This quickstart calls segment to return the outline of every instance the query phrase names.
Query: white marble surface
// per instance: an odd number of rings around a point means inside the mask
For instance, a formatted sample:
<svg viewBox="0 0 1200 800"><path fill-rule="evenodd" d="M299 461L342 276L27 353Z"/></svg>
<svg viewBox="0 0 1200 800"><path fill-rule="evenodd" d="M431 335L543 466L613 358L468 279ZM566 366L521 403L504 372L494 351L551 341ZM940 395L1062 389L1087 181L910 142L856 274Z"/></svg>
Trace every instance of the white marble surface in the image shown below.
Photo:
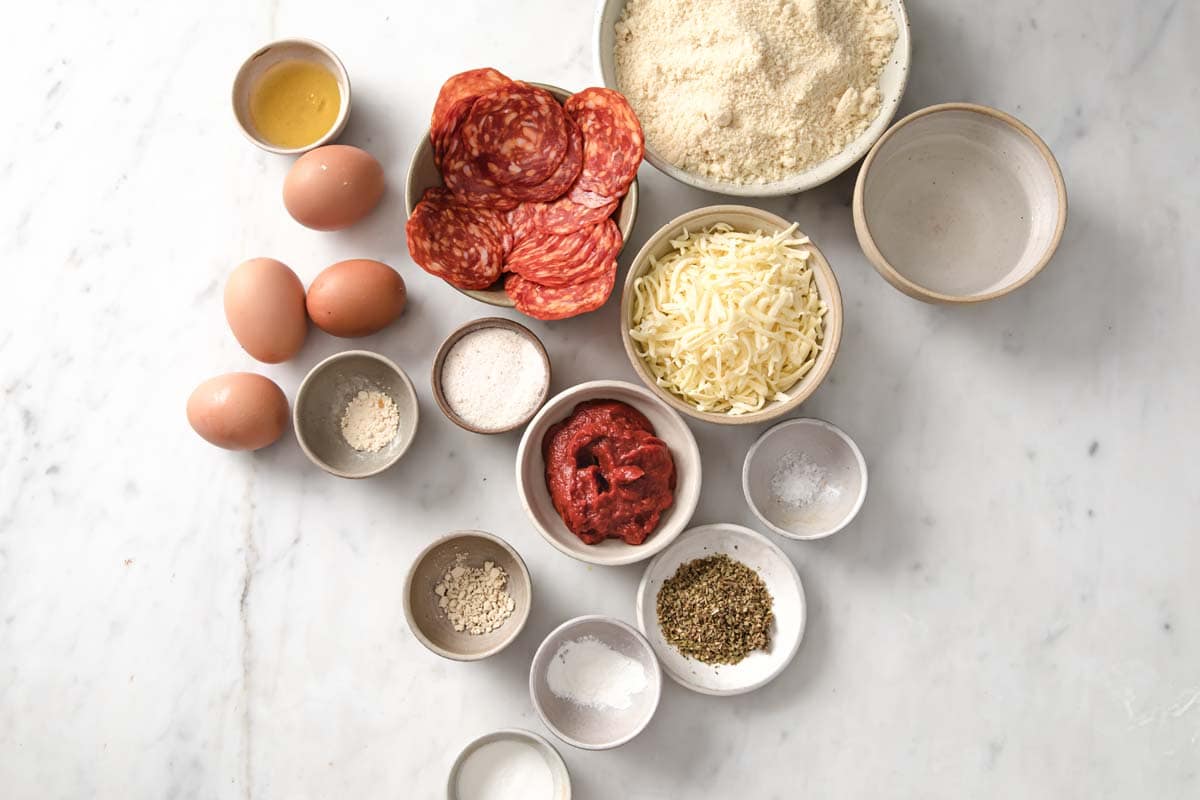
<svg viewBox="0 0 1200 800"><path fill-rule="evenodd" d="M4 798L439 798L451 759L470 737L507 725L541 730L526 693L527 664L540 638L565 617L596 611L631 619L639 568L592 569L552 551L525 521L512 486L516 436L473 438L439 417L425 378L435 346L454 325L488 311L415 269L404 251L402 180L438 84L453 71L482 65L575 88L593 83L590 3L540 0L361 3L117 3L24 4L6 14L4 122L0 129L0 245L4 298L0 329L0 791ZM904 111L942 100L977 100L1014 112L1043 135L1062 162L1072 214L1058 258L1030 287L983 308L922 306L887 287L857 250L848 207L852 175L798 198L763 204L799 221L823 248L841 279L847 311L844 345L830 379L802 411L834 421L858 439L872 468L872 494L854 526L824 543L782 543L802 573L811 606L808 632L796 661L774 684L748 697L716 700L666 685L658 718L631 746L594 754L562 747L580 798L989 797L1200 797L1200 490L1196 486L1200 252L1195 235L1200 11L1187 0L1072 3L910 0L915 62ZM341 257L379 257L407 278L412 306L398 325L362 343L394 358L417 378L425 415L416 446L395 470L369 482L341 482L310 467L292 437L255 456L212 450L187 428L182 407L191 387L212 373L256 367L223 326L219 287L233 265L256 254L280 257L306 278ZM229 83L240 60L261 43L287 34L318 37L341 54L355 83L355 111L344 141L368 147L385 164L391 191L371 220L345 234L300 229L278 199L287 163L244 142L228 111ZM434 535L479 526L511 539L530 563L538 598L528 627L512 648L484 664L448 664L425 651L406 630L398 591L411 558ZM557 389L591 377L630 378L612 305L586 319L538 326L555 361ZM707 481L695 522L752 522L735 475L756 433L695 424ZM647 165L635 245L669 216L715 199L675 185ZM291 393L313 362L349 344L315 333L294 363L262 369Z"/></svg>

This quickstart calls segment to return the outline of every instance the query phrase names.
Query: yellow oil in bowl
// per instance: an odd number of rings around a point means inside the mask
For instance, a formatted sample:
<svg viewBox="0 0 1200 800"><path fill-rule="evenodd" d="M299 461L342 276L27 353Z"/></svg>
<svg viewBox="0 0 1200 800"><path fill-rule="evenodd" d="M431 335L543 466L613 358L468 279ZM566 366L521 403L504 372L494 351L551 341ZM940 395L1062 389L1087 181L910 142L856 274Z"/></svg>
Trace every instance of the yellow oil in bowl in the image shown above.
<svg viewBox="0 0 1200 800"><path fill-rule="evenodd" d="M253 124L262 138L274 146L288 149L305 147L314 143L326 134L336 123L341 103L341 94L336 77L320 63L298 59L292 59L275 64L266 71L253 88L250 103L250 114Z"/></svg>

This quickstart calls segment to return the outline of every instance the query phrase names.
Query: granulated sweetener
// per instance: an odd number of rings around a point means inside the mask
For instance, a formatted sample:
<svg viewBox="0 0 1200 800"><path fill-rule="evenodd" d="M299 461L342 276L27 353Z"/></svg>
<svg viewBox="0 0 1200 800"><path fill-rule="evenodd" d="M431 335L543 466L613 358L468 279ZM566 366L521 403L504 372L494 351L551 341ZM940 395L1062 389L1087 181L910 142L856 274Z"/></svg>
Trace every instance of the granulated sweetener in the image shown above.
<svg viewBox="0 0 1200 800"><path fill-rule="evenodd" d="M485 431L497 431L513 427L531 415L541 401L546 382L546 367L536 346L524 336L505 328L490 327L468 333L454 344L444 360L441 377L441 386L446 402L455 414L470 425Z"/></svg>

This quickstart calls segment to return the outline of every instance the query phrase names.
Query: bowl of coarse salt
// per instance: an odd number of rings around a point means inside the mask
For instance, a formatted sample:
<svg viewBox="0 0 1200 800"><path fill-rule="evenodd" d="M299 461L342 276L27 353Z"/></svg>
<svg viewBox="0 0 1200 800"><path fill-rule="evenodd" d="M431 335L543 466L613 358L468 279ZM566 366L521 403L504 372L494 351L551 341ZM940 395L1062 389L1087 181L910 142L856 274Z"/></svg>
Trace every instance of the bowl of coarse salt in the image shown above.
<svg viewBox="0 0 1200 800"><path fill-rule="evenodd" d="M861 451L852 439L838 427L819 419L804 418L785 421L767 430L748 450L743 466L742 481L744 494L751 509L764 525L781 536L805 540L824 538L844 529L857 515L865 500L868 483L867 465Z"/></svg>

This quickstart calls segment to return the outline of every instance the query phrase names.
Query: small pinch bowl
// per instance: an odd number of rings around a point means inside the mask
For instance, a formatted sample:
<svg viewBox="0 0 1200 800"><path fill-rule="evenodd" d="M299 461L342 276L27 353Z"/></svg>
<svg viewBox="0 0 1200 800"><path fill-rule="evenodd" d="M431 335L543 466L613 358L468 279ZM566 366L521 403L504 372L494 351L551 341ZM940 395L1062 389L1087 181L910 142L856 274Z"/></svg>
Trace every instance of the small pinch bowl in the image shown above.
<svg viewBox="0 0 1200 800"><path fill-rule="evenodd" d="M652 646L667 675L684 687L703 694L722 696L742 694L761 688L783 672L793 659L803 638L806 621L806 602L801 580L792 562L780 548L760 533L738 525L720 523L688 529L676 543L650 562L643 575L636 595L636 610L638 625ZM750 567L759 574L773 598L774 622L770 629L770 651L754 651L738 664L713 666L683 655L665 640L657 616L657 595L664 582L684 563L721 553Z"/></svg>
<svg viewBox="0 0 1200 800"><path fill-rule="evenodd" d="M685 422L673 409L644 388L623 381L597 380L576 385L551 398L527 426L518 448L516 462L516 483L521 502L531 522L545 540L560 552L584 562L605 566L624 565L647 559L663 550L679 535L690 520L698 502L701 483L701 461L695 438ZM657 527L641 545L631 545L619 539L607 539L595 545L587 545L566 527L554 506L546 485L542 442L549 428L569 416L578 403L602 399L624 402L643 413L653 425L657 436L668 445L676 467L677 481L673 504L662 516Z"/></svg>
<svg viewBox="0 0 1200 800"><path fill-rule="evenodd" d="M523 729L512 728L499 730L477 738L464 747L452 765L447 780L447 800L474 800L459 794L457 786L458 778L463 765L471 754L486 745L500 741L512 741L530 744L541 753L553 777L553 796L546 800L571 800L572 793L569 772L561 756L549 741L537 734Z"/></svg>
<svg viewBox="0 0 1200 800"><path fill-rule="evenodd" d="M531 664L529 682L531 699L538 716L556 737L575 747L588 750L602 750L616 748L632 740L649 724L658 706L661 694L661 670L653 649L645 637L633 627L618 619L599 615L587 615L568 620L551 632L538 647ZM629 709L596 708L579 705L555 695L548 685L547 676L549 666L561 645L584 637L592 637L641 664L646 673L647 685Z"/></svg>
<svg viewBox="0 0 1200 800"><path fill-rule="evenodd" d="M305 455L317 466L335 476L354 479L365 478L381 473L399 460L411 445L419 423L419 404L412 382L400 367L382 355L364 350L352 350L335 354L318 363L303 380L296 395L293 416L297 439ZM360 452L353 449L342 436L340 421L348 402L359 392L375 390L388 394L396 404L399 417L399 428L394 440L378 452Z"/></svg>
<svg viewBox="0 0 1200 800"><path fill-rule="evenodd" d="M499 653L516 639L526 624L532 603L532 580L523 560L513 547L498 536L480 530L454 531L428 545L417 556L406 578L403 594L403 608L408 625L414 636L430 651L444 658L457 661L478 661ZM506 589L514 601L514 611L497 630L477 635L456 631L440 608L435 587L450 568L456 565L460 555L464 556L463 565L476 569L489 560L503 569L508 576Z"/></svg>
<svg viewBox="0 0 1200 800"><path fill-rule="evenodd" d="M1032 280L1049 262L1062 239L1067 217L1067 195L1062 173L1051 151L1033 130L1009 114L984 106L966 103L948 103L924 108L895 123L871 149L858 175L853 198L853 218L860 247L879 273L899 291L924 302L965 304L982 302L1008 294Z"/></svg>
<svg viewBox="0 0 1200 800"><path fill-rule="evenodd" d="M877 116L860 135L846 145L842 151L804 171L770 183L744 184L722 181L682 169L661 156L647 137L644 157L657 169L681 183L706 191L732 196L758 198L792 195L820 186L841 174L858 162L882 134L894 118L906 88L911 60L910 26L904 0L885 0L897 25L897 38L892 52L880 76L881 105ZM620 91L617 79L615 57L615 25L624 11L626 0L603 0L596 9L593 38L596 67L606 87Z"/></svg>
<svg viewBox="0 0 1200 800"><path fill-rule="evenodd" d="M722 222L741 232L761 231L770 235L786 229L793 224L775 214L752 207L736 205L716 205L693 210L671 220L648 239L634 258L627 273L620 304L621 339L630 362L641 381L659 398L676 410L693 418L722 425L746 425L770 421L793 412L815 391L831 369L839 349L843 319L843 303L837 279L827 260L814 242L809 243L809 262L818 291L827 308L821 351L809 372L788 390L786 400L773 400L757 411L739 415L703 411L659 385L654 376L638 354L631 336L635 282L652 268L651 258L660 259L672 250L671 242L685 230L695 231Z"/></svg>
<svg viewBox="0 0 1200 800"><path fill-rule="evenodd" d="M536 335L523 325L507 318L488 317L471 321L459 327L444 340L436 352L431 372L431 383L435 401L444 415L452 422L465 430L475 433L488 435L506 433L521 427L529 422L545 402L548 395L551 379L551 363L544 345ZM516 333L532 343L540 355L545 371L545 377L541 395L534 409L523 419L507 427L491 429L478 427L461 418L448 403L442 384L442 374L446 358L457 343L469 334L490 328L499 328Z"/></svg>
<svg viewBox="0 0 1200 800"><path fill-rule="evenodd" d="M351 108L351 87L348 74L340 59L327 47L315 41L304 39L286 39L272 42L256 50L242 65L235 78L232 93L232 104L235 117L244 135L257 146L269 152L284 155L298 155L336 140L346 128ZM266 71L280 62L290 60L302 60L316 63L326 68L337 80L340 96L340 105L338 115L329 131L311 144L296 148L279 147L266 140L258 133L250 114L250 103L254 88Z"/></svg>
<svg viewBox="0 0 1200 800"><path fill-rule="evenodd" d="M416 147L410 162L405 189L406 218L410 217L427 189L444 185L441 175L435 163L428 128ZM639 185L635 178L626 195L619 202L614 218L622 237L623 243L627 243L633 231L637 216L639 197ZM514 303L503 290L503 278L488 289L476 290L454 289L481 302L498 307L513 308ZM549 92L561 103L571 96L571 92L549 84L528 82Z"/></svg>
<svg viewBox="0 0 1200 800"><path fill-rule="evenodd" d="M742 471L742 487L748 504L753 512L766 527L777 534L791 539L812 540L827 537L843 529L856 517L866 499L868 483L867 465L860 449L845 432L830 423L817 419L803 418L781 422L763 433L747 452ZM800 509L791 509L775 501L770 493L773 474L782 457L791 451L802 454L826 473L824 492L810 504Z"/></svg>

